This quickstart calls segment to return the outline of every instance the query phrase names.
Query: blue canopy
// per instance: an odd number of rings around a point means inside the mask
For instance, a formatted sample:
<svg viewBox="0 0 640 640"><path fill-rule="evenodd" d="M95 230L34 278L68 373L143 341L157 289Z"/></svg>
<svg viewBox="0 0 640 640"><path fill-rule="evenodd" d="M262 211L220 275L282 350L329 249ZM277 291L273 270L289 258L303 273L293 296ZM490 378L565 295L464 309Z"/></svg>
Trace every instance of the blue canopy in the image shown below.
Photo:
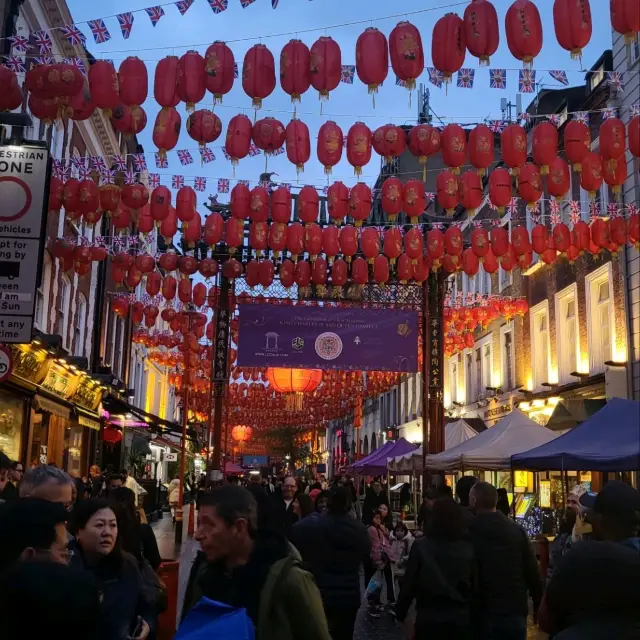
<svg viewBox="0 0 640 640"><path fill-rule="evenodd" d="M640 470L640 402L614 398L587 420L565 434L545 444L525 452L511 456L512 468L532 470L578 470L607 472Z"/></svg>

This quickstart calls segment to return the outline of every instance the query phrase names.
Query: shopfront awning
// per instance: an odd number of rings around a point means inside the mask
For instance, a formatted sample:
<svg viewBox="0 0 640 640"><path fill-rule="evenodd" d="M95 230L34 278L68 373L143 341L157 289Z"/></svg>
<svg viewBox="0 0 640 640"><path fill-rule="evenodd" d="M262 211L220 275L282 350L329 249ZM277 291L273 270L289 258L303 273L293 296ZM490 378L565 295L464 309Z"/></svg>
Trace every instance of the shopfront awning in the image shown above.
<svg viewBox="0 0 640 640"><path fill-rule="evenodd" d="M69 419L71 414L71 406L67 403L62 404L61 402L50 399L39 393L33 397L33 406L36 411L45 411L62 418Z"/></svg>

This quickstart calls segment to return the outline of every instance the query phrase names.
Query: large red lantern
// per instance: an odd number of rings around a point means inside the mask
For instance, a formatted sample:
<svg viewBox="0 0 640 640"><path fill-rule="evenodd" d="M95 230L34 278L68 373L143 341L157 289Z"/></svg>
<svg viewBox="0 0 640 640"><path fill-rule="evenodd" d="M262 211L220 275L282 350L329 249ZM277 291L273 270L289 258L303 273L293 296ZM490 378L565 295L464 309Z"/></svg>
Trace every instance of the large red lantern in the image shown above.
<svg viewBox="0 0 640 640"><path fill-rule="evenodd" d="M190 137L198 143L202 147L217 140L222 131L222 124L219 117L210 110L204 109L190 114L186 124L187 131Z"/></svg>
<svg viewBox="0 0 640 640"><path fill-rule="evenodd" d="M242 70L242 85L245 92L252 100L252 104L254 108L259 109L262 107L262 100L269 96L273 92L276 83L275 72L275 63L273 55L265 45L261 44L256 44L251 47L245 55Z"/></svg>
<svg viewBox="0 0 640 640"><path fill-rule="evenodd" d="M256 147L264 151L266 155L272 155L281 149L284 144L286 135L284 126L279 120L269 117L257 121L253 126L252 133L252 137Z"/></svg>
<svg viewBox="0 0 640 640"><path fill-rule="evenodd" d="M636 115L628 122L628 135L629 149L632 155L637 158L640 157L640 115Z"/></svg>
<svg viewBox="0 0 640 640"><path fill-rule="evenodd" d="M188 223L194 219L196 214L197 200L196 194L193 188L189 186L183 186L178 192L176 199L176 215L179 220L184 223Z"/></svg>
<svg viewBox="0 0 640 640"><path fill-rule="evenodd" d="M275 223L270 226L269 233L269 247L274 253L274 257L277 259L281 253L286 249L288 230L287 226L284 224Z"/></svg>
<svg viewBox="0 0 640 640"><path fill-rule="evenodd" d="M615 216L610 219L610 235L612 244L616 247L615 251L626 244L628 240L628 229L627 222L623 216Z"/></svg>
<svg viewBox="0 0 640 640"><path fill-rule="evenodd" d="M591 137L589 128L585 123L578 120L570 120L565 126L563 138L565 152L568 161L572 164L574 171L580 173L582 169L581 161L591 148Z"/></svg>
<svg viewBox="0 0 640 640"><path fill-rule="evenodd" d="M437 21L433 28L432 43L432 58L433 66L443 74L443 81L446 85L451 82L452 77L464 64L466 50L464 26L463 20L456 13L448 13Z"/></svg>
<svg viewBox="0 0 640 640"><path fill-rule="evenodd" d="M549 165L549 169L547 181L548 194L558 199L564 198L570 189L570 172L569 167L566 161L560 157L556 157Z"/></svg>
<svg viewBox="0 0 640 640"><path fill-rule="evenodd" d="M389 218L393 222L403 209L403 197L404 187L402 182L398 177L392 176L384 181L381 188L381 202L383 211Z"/></svg>
<svg viewBox="0 0 640 640"><path fill-rule="evenodd" d="M366 261L363 258L359 257L353 261L351 268L351 272L353 283L360 286L367 284L369 279L368 266Z"/></svg>
<svg viewBox="0 0 640 640"><path fill-rule="evenodd" d="M593 242L598 249L609 249L611 244L611 239L609 222L603 218L597 216L591 223L591 235Z"/></svg>
<svg viewBox="0 0 640 640"><path fill-rule="evenodd" d="M589 43L592 33L592 25L590 5L589 0L554 0L553 17L556 37L561 47L570 52L572 59L580 59L584 47Z"/></svg>
<svg viewBox="0 0 640 640"><path fill-rule="evenodd" d="M501 151L504 162L511 170L512 175L517 176L521 167L525 164L527 156L527 138L525 130L521 125L515 124L509 124L503 131L501 135Z"/></svg>
<svg viewBox="0 0 640 640"><path fill-rule="evenodd" d="M389 49L392 67L397 77L404 82L407 89L411 91L416 87L416 80L422 73L424 69L424 52L420 32L414 25L408 22L400 22L392 30L389 37Z"/></svg>
<svg viewBox="0 0 640 640"><path fill-rule="evenodd" d="M287 233L287 243L286 241L287 250L291 255L294 262L297 262L297 257L304 252L304 248L305 228L299 223L293 223L288 226Z"/></svg>
<svg viewBox="0 0 640 640"><path fill-rule="evenodd" d="M403 284L410 280L413 276L413 269L414 265L409 257L406 253L402 253L399 257L397 261L397 277Z"/></svg>
<svg viewBox="0 0 640 640"><path fill-rule="evenodd" d="M268 226L266 222L252 222L250 226L249 239L249 244L252 249L256 251L256 256L261 257L263 252L267 249L268 243Z"/></svg>
<svg viewBox="0 0 640 640"><path fill-rule="evenodd" d="M541 52L543 37L542 24L539 12L535 4L529 0L515 0L506 13L505 22L508 47L514 57L523 62L525 66L530 67L533 63L534 58Z"/></svg>
<svg viewBox="0 0 640 640"><path fill-rule="evenodd" d="M319 214L319 197L316 188L312 186L306 185L300 191L298 197L299 216L301 221L306 225L317 222Z"/></svg>
<svg viewBox="0 0 640 640"><path fill-rule="evenodd" d="M327 191L328 212L331 219L335 224L340 225L348 214L349 200L349 189L342 182L338 181L330 185Z"/></svg>
<svg viewBox="0 0 640 640"><path fill-rule="evenodd" d="M334 121L326 121L320 128L318 132L317 149L317 155L319 160L324 167L325 174L330 174L333 168L340 160L342 156L343 143L344 137L341 129Z"/></svg>
<svg viewBox="0 0 640 640"><path fill-rule="evenodd" d="M377 255L373 261L373 275L375 280L378 285L384 285L388 282L389 278L389 263L387 258L383 255Z"/></svg>
<svg viewBox="0 0 640 640"><path fill-rule="evenodd" d="M512 178L507 169L500 167L493 170L489 177L489 195L490 201L500 214L503 215L506 207L511 200L512 194Z"/></svg>
<svg viewBox="0 0 640 640"><path fill-rule="evenodd" d="M387 40L384 34L375 27L368 27L358 38L356 44L356 70L358 77L368 88L369 94L375 94L388 75L389 57Z"/></svg>
<svg viewBox="0 0 640 640"><path fill-rule="evenodd" d="M224 230L224 221L222 217L219 213L215 212L209 214L205 220L204 231L204 241L208 246L212 247L221 242Z"/></svg>
<svg viewBox="0 0 640 640"><path fill-rule="evenodd" d="M423 172L423 181L426 181L426 166L428 157L439 152L441 147L441 134L439 129L430 125L424 124L420 124L411 128L409 135L409 141L408 146L411 153L418 158L418 162L424 167Z"/></svg>
<svg viewBox="0 0 640 640"><path fill-rule="evenodd" d="M305 288L309 286L311 279L311 266L309 262L305 261L295 263L294 274L294 279L296 284L300 287Z"/></svg>
<svg viewBox="0 0 640 640"><path fill-rule="evenodd" d="M122 203L134 211L134 212L146 205L149 201L149 193L146 187L141 184L136 183L132 184L129 184L124 187L121 194Z"/></svg>
<svg viewBox="0 0 640 640"><path fill-rule="evenodd" d="M371 210L372 195L370 187L365 183L359 182L351 188L349 195L349 215L354 219L356 228L360 226L368 217Z"/></svg>
<svg viewBox="0 0 640 640"><path fill-rule="evenodd" d="M147 99L148 91L148 73L145 63L137 57L128 57L120 65L118 74L120 98L125 105L131 108L134 118L136 118L140 107Z"/></svg>
<svg viewBox="0 0 640 640"><path fill-rule="evenodd" d="M481 206L483 199L483 190L481 177L475 171L466 171L458 180L458 190L460 203L467 211L469 216L475 215L476 210Z"/></svg>
<svg viewBox="0 0 640 640"><path fill-rule="evenodd" d="M331 281L334 286L341 287L345 285L348 279L348 266L346 262L341 259L337 259L333 264L331 271Z"/></svg>
<svg viewBox="0 0 640 640"><path fill-rule="evenodd" d="M147 120L147 116L145 110L141 107L137 107L134 115L133 109L121 103L113 110L111 122L115 130L129 137L136 135L146 128ZM92 114L96 107L90 102L80 108L87 110L78 114L74 104L75 98L72 102L72 107L74 111L73 119L78 120L88 119Z"/></svg>
<svg viewBox="0 0 640 640"><path fill-rule="evenodd" d="M409 179L404 185L402 193L403 199L403 210L410 218L411 224L417 224L419 217L424 213L426 206L425 183L416 179Z"/></svg>
<svg viewBox="0 0 640 640"><path fill-rule="evenodd" d="M447 215L452 215L458 203L458 183L457 178L450 170L446 170L440 172L437 178L436 189L437 187L437 203L445 210Z"/></svg>
<svg viewBox="0 0 640 640"><path fill-rule="evenodd" d="M597 192L602 185L603 179L603 164L601 156L594 152L589 152L582 158L582 171L580 177L580 184L582 188L588 191L590 198L594 198Z"/></svg>
<svg viewBox="0 0 640 640"><path fill-rule="evenodd" d="M442 156L445 165L451 168L454 174L460 173L460 167L464 165L466 161L466 133L459 124L448 124L443 129L441 138Z"/></svg>
<svg viewBox="0 0 640 640"><path fill-rule="evenodd" d="M180 98L177 92L179 58L175 56L167 56L158 62L155 69L154 86L154 97L157 103L162 107L172 108L177 106L180 102Z"/></svg>
<svg viewBox="0 0 640 640"><path fill-rule="evenodd" d="M308 127L305 123L297 119L293 119L288 124L285 131L285 139L286 151L288 160L296 166L296 171L299 173L304 170L304 164L310 159L310 136Z"/></svg>
<svg viewBox="0 0 640 640"><path fill-rule="evenodd" d="M16 73L4 66L0 66L0 85L5 89L0 96L0 112L16 110L22 104L24 97L22 90L18 82Z"/></svg>
<svg viewBox="0 0 640 640"><path fill-rule="evenodd" d="M248 155L250 148L252 136L252 124L250 119L244 114L240 114L231 118L228 125L225 143L225 149L231 160L233 166L237 165L239 161Z"/></svg>
<svg viewBox="0 0 640 640"><path fill-rule="evenodd" d="M334 225L328 225L322 229L322 251L326 254L330 265L332 262L336 255L340 252L339 239L339 229Z"/></svg>
<svg viewBox="0 0 640 640"><path fill-rule="evenodd" d="M359 177L362 173L362 167L366 165L371 160L372 144L372 134L369 128L363 122L357 122L348 130L346 147L347 151L347 160L354 168L354 174Z"/></svg>
<svg viewBox="0 0 640 640"><path fill-rule="evenodd" d="M88 214L96 212L100 205L100 199L98 187L92 179L85 179L80 184L79 192L78 211L81 214L85 216Z"/></svg>
<svg viewBox="0 0 640 640"><path fill-rule="evenodd" d="M120 202L121 194L121 190L117 185L105 184L99 188L100 206L105 212L111 213L116 210Z"/></svg>
<svg viewBox="0 0 640 640"><path fill-rule="evenodd" d="M471 247L480 260L484 259L490 250L489 234L486 229L481 226L474 228L471 235Z"/></svg>
<svg viewBox="0 0 640 640"><path fill-rule="evenodd" d="M226 220L225 225L224 240L230 250L232 255L238 248L242 246L244 239L244 221L232 217Z"/></svg>
<svg viewBox="0 0 640 640"><path fill-rule="evenodd" d="M532 154L534 163L538 165L541 175L547 175L549 168L549 164L556 158L558 149L558 130L551 122L541 122L534 127L533 131Z"/></svg>
<svg viewBox="0 0 640 640"><path fill-rule="evenodd" d="M238 182L232 189L230 198L231 212L233 217L238 219L245 220L249 218L251 211L251 192L249 188L246 184Z"/></svg>
<svg viewBox="0 0 640 640"><path fill-rule="evenodd" d="M432 229L427 232L426 241L426 249L428 257L432 261L434 269L437 269L440 265L440 261L444 254L444 233L439 229Z"/></svg>
<svg viewBox="0 0 640 640"><path fill-rule="evenodd" d="M161 158L166 157L166 153L176 147L179 138L181 123L181 117L178 111L173 107L168 107L160 110L156 118L153 133L153 142L158 149L158 153Z"/></svg>
<svg viewBox="0 0 640 640"><path fill-rule="evenodd" d="M104 111L106 117L110 117L112 112L120 103L118 75L112 63L104 60L98 60L89 67L88 78L90 91L92 99L96 106Z"/></svg>
<svg viewBox="0 0 640 640"><path fill-rule="evenodd" d="M336 89L342 76L342 70L341 51L339 45L330 37L326 36L322 36L313 44L310 50L310 79L312 87L319 92L319 96L322 101L328 99L330 91Z"/></svg>
<svg viewBox="0 0 640 640"><path fill-rule="evenodd" d="M462 232L459 226L449 226L444 233L444 244L446 253L453 258L454 263L457 263L457 259L462 253L464 248Z"/></svg>
<svg viewBox="0 0 640 640"><path fill-rule="evenodd" d="M340 229L340 237L339 239L341 251L347 262L350 263L353 256L357 253L358 245L358 232L355 227L348 225Z"/></svg>
<svg viewBox="0 0 640 640"><path fill-rule="evenodd" d="M186 107L187 111L192 111L197 103L203 99L206 93L206 81L205 60L201 54L196 51L189 51L180 58L178 66L178 77L176 89L177 94L180 100L186 103Z"/></svg>
<svg viewBox="0 0 640 640"><path fill-rule="evenodd" d="M291 103L300 102L302 96L309 88L311 82L310 51L308 47L301 41L296 39L292 39L282 48L280 59L280 83L284 92L291 96Z"/></svg>
<svg viewBox="0 0 640 640"><path fill-rule="evenodd" d="M610 0L610 9L612 26L615 31L624 36L625 42L627 44L637 41L637 35L640 30L640 10L639 12L636 0Z"/></svg>
<svg viewBox="0 0 640 640"><path fill-rule="evenodd" d="M484 123L476 126L471 130L469 137L469 156L470 162L476 169L480 176L484 176L487 170L494 161L494 134Z"/></svg>
<svg viewBox="0 0 640 640"><path fill-rule="evenodd" d="M281 284L286 288L292 287L294 283L294 277L295 265L289 260L284 260L280 266L279 271L279 276Z"/></svg>
<svg viewBox="0 0 640 640"><path fill-rule="evenodd" d="M373 134L373 147L377 153L383 157L387 162L391 162L392 158L400 156L406 148L406 135L404 131L401 127L390 124L379 127Z"/></svg>
<svg viewBox="0 0 640 640"><path fill-rule="evenodd" d="M492 3L487 0L472 0L465 10L463 19L464 27L465 44L469 52L475 57L479 58L480 66L488 66L490 62L490 56L496 52L499 44L499 30L497 13Z"/></svg>
<svg viewBox="0 0 640 640"><path fill-rule="evenodd" d="M571 234L566 224L562 223L559 223L554 225L552 233L553 242L556 250L562 254L566 253L571 245Z"/></svg>
<svg viewBox="0 0 640 640"><path fill-rule="evenodd" d="M405 252L411 260L413 265L422 256L423 250L423 238L422 233L418 227L413 227L406 232L404 239Z"/></svg>
<svg viewBox="0 0 640 640"><path fill-rule="evenodd" d="M174 208L170 208L170 213L165 219L161 221L160 226L160 233L167 241L171 241L173 237L177 232L177 217Z"/></svg>
<svg viewBox="0 0 640 640"><path fill-rule="evenodd" d="M380 252L380 240L378 232L374 227L367 227L362 232L360 239L360 244L362 253L368 260L369 264L373 264L373 260Z"/></svg>
<svg viewBox="0 0 640 640"><path fill-rule="evenodd" d="M537 203L542 196L543 189L540 171L536 165L532 163L526 163L520 170L518 186L518 191L521 197L530 205Z"/></svg>
<svg viewBox="0 0 640 640"><path fill-rule="evenodd" d="M206 89L214 95L214 104L222 102L222 98L232 89L235 75L235 60L232 50L223 41L216 41L206 50L205 57Z"/></svg>
<svg viewBox="0 0 640 640"><path fill-rule="evenodd" d="M312 264L312 268L311 277L313 284L321 286L326 286L328 279L327 263L323 257L318 257Z"/></svg>
<svg viewBox="0 0 640 640"><path fill-rule="evenodd" d="M626 132L624 124L619 118L612 117L607 119L601 124L599 132L600 152L604 163L611 165L614 170L617 160L624 157L626 144Z"/></svg>
<svg viewBox="0 0 640 640"><path fill-rule="evenodd" d="M479 261L478 257L475 253L471 248L468 248L463 251L462 258L462 267L464 271L468 277L473 277L478 274L479 268Z"/></svg>
<svg viewBox="0 0 640 640"><path fill-rule="evenodd" d="M605 183L611 188L616 199L619 195L627 177L627 169L626 158L624 155L620 158L607 162L603 162L603 178Z"/></svg>
<svg viewBox="0 0 640 640"><path fill-rule="evenodd" d="M537 224L533 229L531 233L531 240L533 251L540 255L541 255L548 249L549 243L549 236L547 228L544 224Z"/></svg>
<svg viewBox="0 0 640 640"><path fill-rule="evenodd" d="M31 92L28 98L28 105L30 113L47 124L51 124L58 118L60 105L58 98L41 98Z"/></svg>
<svg viewBox="0 0 640 640"><path fill-rule="evenodd" d="M492 252L496 258L500 258L507 253L509 245L509 236L507 231L504 226L493 226L490 231L490 239Z"/></svg>
<svg viewBox="0 0 640 640"><path fill-rule="evenodd" d="M574 223L572 231L572 242L579 252L581 254L589 248L590 240L590 230L589 225L580 219L578 222Z"/></svg>
<svg viewBox="0 0 640 640"><path fill-rule="evenodd" d="M402 235L399 228L395 227L391 227L384 232L383 250L384 254L388 257L392 265L393 265L402 253L403 244L402 239Z"/></svg>
<svg viewBox="0 0 640 640"><path fill-rule="evenodd" d="M280 186L271 193L271 214L274 222L281 225L286 224L290 221L291 215L291 209L292 199L291 194L288 188L284 186Z"/></svg>
<svg viewBox="0 0 640 640"><path fill-rule="evenodd" d="M250 195L250 210L249 217L254 222L265 222L268 220L269 212L269 193L265 187L258 185L251 190Z"/></svg>
<svg viewBox="0 0 640 640"><path fill-rule="evenodd" d="M64 185L61 179L54 176L51 179L50 186L48 204L48 211L60 211L63 203ZM0 79L2 75L0 71Z"/></svg>

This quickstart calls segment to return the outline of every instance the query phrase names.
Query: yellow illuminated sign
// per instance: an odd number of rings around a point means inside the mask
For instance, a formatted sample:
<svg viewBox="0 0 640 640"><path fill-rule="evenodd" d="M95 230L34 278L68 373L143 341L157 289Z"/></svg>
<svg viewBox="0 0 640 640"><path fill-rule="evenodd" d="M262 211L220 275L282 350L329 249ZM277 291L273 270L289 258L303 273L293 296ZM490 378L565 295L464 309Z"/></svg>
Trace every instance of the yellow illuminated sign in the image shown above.
<svg viewBox="0 0 640 640"><path fill-rule="evenodd" d="M540 487L539 506L542 508L551 508L551 484L549 480L541 480L540 483Z"/></svg>
<svg viewBox="0 0 640 640"><path fill-rule="evenodd" d="M516 470L514 473L514 487L522 487L526 488L529 486L528 479L528 471Z"/></svg>

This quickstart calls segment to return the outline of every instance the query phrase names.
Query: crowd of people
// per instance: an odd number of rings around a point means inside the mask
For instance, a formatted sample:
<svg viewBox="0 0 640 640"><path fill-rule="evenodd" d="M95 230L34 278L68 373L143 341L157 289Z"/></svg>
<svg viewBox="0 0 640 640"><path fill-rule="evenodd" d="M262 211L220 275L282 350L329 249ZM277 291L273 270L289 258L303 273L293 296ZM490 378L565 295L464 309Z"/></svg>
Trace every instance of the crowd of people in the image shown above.
<svg viewBox="0 0 640 640"><path fill-rule="evenodd" d="M529 614L555 640L633 639L640 637L640 492L625 484L610 480L597 495L580 486L570 496L565 522L552 546L548 574L544 580L530 542L524 530L500 509L500 494L493 485L463 475L454 490L441 484L427 490L419 513L420 526L410 533L402 519L394 520L383 482L375 481L366 487L361 508L354 508L356 488L351 478L335 479L330 486L322 477L309 485L292 476L273 481L254 473L248 479L230 478L223 485L199 493L196 538L201 548L190 570L177 638L190 638L186 630L202 629L201 637L251 639L250 628L259 640L353 640L357 615L392 618L416 640L526 640ZM44 464L25 472L0 455L0 568L6 588L0 601L0 615L7 635L105 640L154 639L159 614L167 605L167 593L156 572L161 561L153 532L140 515L136 491L125 486L127 478L94 474L83 490L63 471ZM215 606L234 616L213 614Z"/></svg>

